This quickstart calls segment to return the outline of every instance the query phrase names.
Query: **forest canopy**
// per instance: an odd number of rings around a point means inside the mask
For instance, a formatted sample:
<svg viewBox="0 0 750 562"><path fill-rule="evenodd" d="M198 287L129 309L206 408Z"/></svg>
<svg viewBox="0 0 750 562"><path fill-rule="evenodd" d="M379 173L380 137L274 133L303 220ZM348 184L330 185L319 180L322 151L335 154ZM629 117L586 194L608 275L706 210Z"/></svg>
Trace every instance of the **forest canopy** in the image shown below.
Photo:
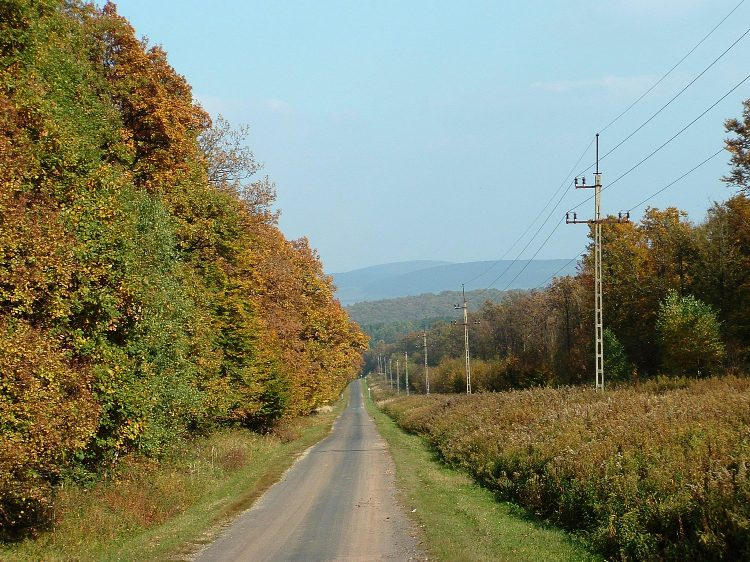
<svg viewBox="0 0 750 562"><path fill-rule="evenodd" d="M194 101L189 84L169 64L165 51L137 38L132 27L109 2L102 8L75 0L4 0L0 5L0 380L0 535L11 538L44 520L53 484L77 470L93 471L131 451L158 457L178 438L228 423L264 431L281 418L305 414L337 397L357 371L366 339L333 296L333 285L306 239L287 240L276 225L275 188L245 144L246 130L212 118Z"/></svg>

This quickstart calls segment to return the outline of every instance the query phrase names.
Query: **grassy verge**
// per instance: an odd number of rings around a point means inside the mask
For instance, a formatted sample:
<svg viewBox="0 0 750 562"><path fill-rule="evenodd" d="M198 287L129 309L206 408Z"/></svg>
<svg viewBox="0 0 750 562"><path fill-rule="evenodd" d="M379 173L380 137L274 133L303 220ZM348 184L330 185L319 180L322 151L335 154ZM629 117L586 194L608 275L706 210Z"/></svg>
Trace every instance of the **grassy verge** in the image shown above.
<svg viewBox="0 0 750 562"><path fill-rule="evenodd" d="M289 422L273 434L263 436L247 431L224 431L187 444L169 460L158 463L141 459L125 460L110 477L89 489L62 486L58 491L55 502L56 528L35 539L0 547L0 560L26 561L183 560L201 545L214 539L222 523L246 508L282 475L300 453L327 435L335 418L347 404L347 393L331 411Z"/></svg>
<svg viewBox="0 0 750 562"><path fill-rule="evenodd" d="M423 530L431 558L448 561L509 561L517 562L564 561L568 562L601 560L564 532L536 521L521 508L512 504L497 501L492 493L480 486L468 475L452 469L441 463L424 439L401 430L392 419L378 409L371 399L366 398L366 405L384 439L388 442L396 465L397 481L408 505L416 507L413 517Z"/></svg>

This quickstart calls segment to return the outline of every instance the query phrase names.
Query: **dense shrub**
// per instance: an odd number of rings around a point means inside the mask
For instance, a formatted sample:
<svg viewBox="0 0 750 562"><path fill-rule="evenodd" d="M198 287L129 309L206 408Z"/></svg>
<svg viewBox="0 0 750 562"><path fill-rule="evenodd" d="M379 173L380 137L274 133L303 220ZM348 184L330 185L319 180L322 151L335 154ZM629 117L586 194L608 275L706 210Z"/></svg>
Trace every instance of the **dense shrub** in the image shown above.
<svg viewBox="0 0 750 562"><path fill-rule="evenodd" d="M624 560L694 560L749 559L750 547L750 379L729 377L694 381L679 389L651 392L633 387L600 393L587 389L542 389L470 396L416 396L386 401L384 408L403 428L425 435L448 463L465 469L503 498L515 501L564 527L585 532L593 544L608 557Z"/></svg>
<svg viewBox="0 0 750 562"><path fill-rule="evenodd" d="M81 452L96 430L99 417L99 409L92 391L92 376L89 370L71 362L70 354L61 349L57 343L24 322L5 318L0 321L0 454L0 538L9 538L44 521L50 502L49 489L68 460Z"/></svg>
<svg viewBox="0 0 750 562"><path fill-rule="evenodd" d="M715 373L725 355L725 347L721 339L719 323L715 314L711 307L691 295L681 297L674 291L670 291L660 306L656 327L660 340L662 355L662 368L670 375L705 376Z"/></svg>

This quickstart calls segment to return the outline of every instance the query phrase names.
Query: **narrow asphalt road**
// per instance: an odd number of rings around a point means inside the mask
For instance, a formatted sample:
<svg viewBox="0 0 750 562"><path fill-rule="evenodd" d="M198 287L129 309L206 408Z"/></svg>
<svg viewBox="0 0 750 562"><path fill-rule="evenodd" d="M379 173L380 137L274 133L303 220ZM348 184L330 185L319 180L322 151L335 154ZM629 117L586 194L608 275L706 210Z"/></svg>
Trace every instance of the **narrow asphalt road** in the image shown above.
<svg viewBox="0 0 750 562"><path fill-rule="evenodd" d="M336 421L331 434L308 451L254 506L244 513L215 541L198 554L197 562L271 561L349 561L426 560L414 537L414 527L395 500L394 466L386 445L364 407L360 382L356 380L351 385L348 407Z"/></svg>

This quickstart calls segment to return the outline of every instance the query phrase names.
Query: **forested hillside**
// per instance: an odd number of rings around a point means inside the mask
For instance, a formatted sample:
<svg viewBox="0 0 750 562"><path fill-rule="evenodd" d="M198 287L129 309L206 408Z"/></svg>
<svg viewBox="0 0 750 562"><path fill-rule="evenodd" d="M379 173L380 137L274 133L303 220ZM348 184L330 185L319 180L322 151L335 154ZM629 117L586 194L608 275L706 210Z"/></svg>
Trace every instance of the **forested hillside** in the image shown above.
<svg viewBox="0 0 750 562"><path fill-rule="evenodd" d="M387 343L394 343L409 332L427 328L438 322L459 318L453 306L461 301L463 293L455 291L444 291L438 294L427 293L419 295L376 301L362 302L346 306L347 311L353 321L357 322L372 342L383 341ZM466 296L471 311L478 311L484 302L500 303L506 294L496 289L466 291Z"/></svg>
<svg viewBox="0 0 750 562"><path fill-rule="evenodd" d="M304 414L336 397L357 371L365 338L333 297L332 284L306 239L287 241L276 225L273 183L257 174L259 167L242 142L244 133L212 119L194 102L189 84L170 67L165 51L139 40L111 3L100 9L75 0L7 0L0 3L0 403L0 536L10 538L44 523L52 487L62 476L94 471L131 451L158 457L176 438L230 423L263 430L280 418Z"/></svg>
<svg viewBox="0 0 750 562"><path fill-rule="evenodd" d="M731 168L724 182L738 191L723 203L714 203L701 223L692 223L679 208L648 208L638 222L602 224L605 375L608 382L637 381L660 375L703 377L728 371L746 372L750 358L750 174L748 150L750 132L750 100L745 101L742 118L726 120L725 127L730 136L726 143ZM472 387L476 392L544 385L592 383L594 379L593 289L594 249L590 244L578 275L557 278L545 289L508 295L500 304L485 303L481 310L470 315L470 346L472 358ZM428 332L430 375L434 392L465 391L463 328L442 324ZM367 366L373 371L377 364L376 355L402 355L408 349L413 362L411 373L420 373L423 359L415 348L422 336L417 332L392 345L380 345L369 354ZM728 188L717 181L717 198ZM413 383L418 390L424 377L414 376Z"/></svg>

